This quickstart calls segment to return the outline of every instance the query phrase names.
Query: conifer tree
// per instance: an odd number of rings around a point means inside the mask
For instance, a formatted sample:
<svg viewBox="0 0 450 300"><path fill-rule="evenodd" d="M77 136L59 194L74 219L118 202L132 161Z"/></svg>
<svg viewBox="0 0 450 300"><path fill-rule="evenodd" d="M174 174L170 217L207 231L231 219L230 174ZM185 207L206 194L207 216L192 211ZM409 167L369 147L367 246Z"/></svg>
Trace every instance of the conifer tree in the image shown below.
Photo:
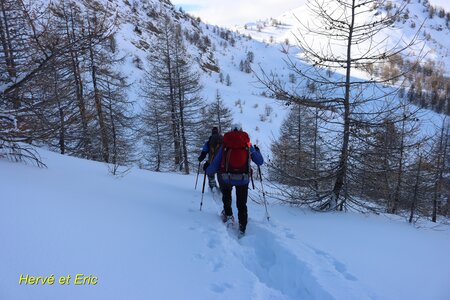
<svg viewBox="0 0 450 300"><path fill-rule="evenodd" d="M327 112L328 119L324 128L333 137L330 141L330 161L322 172L329 174L330 186L325 193L329 193L327 197L318 197L316 207L320 209L337 209L342 207L351 195L353 167L357 165L354 155L356 147L363 148L363 140L360 135L366 126L374 128L382 125L386 116L391 116L395 124L403 119L403 105L396 101L387 99L395 98L396 88L379 88L385 85L394 82L408 71L392 74L387 78L377 78L373 77L368 80L360 80L352 76L355 70L380 64L406 50L414 44L415 39L398 43L391 47L378 43L378 33L392 26L406 4L397 8L387 15L379 12L382 8L383 1L343 0L329 0L325 1L309 0L308 7L314 21L307 24L301 23L301 34L296 35L297 43L302 49L302 60L312 67L303 67L295 58L287 57L288 67L298 79L295 87L288 87L274 75L263 71L259 78L272 94L283 102L294 103ZM327 77L326 70L335 70L341 69L344 75L336 74ZM415 118L414 114L406 114L411 120ZM364 44L364 51L355 51ZM311 91L317 87L321 87L319 91ZM420 90L416 84L416 91ZM351 201L357 202L356 198Z"/></svg>
<svg viewBox="0 0 450 300"><path fill-rule="evenodd" d="M321 174L320 170L325 158L323 151L323 147L322 138L319 132L320 117L318 109L313 109L298 105L293 105L282 125L280 131L280 137L272 145L273 158L269 165L271 178L276 181L287 185L293 190L305 192L302 199L296 198L292 199L291 195L296 195L296 192L288 191L286 193L285 187L280 188L281 193L284 193L288 198L289 203L306 204L316 197L320 195L320 186L327 182L327 177Z"/></svg>
<svg viewBox="0 0 450 300"><path fill-rule="evenodd" d="M199 80L199 74L195 71L185 47L180 27L173 24L168 18L164 18L162 25L163 31L159 34L160 42L154 46L152 55L149 59L149 67L146 93L148 112L167 111L169 115L170 132L161 132L162 135L170 136L170 143L173 147L169 155L173 160L173 166L178 170L183 170L187 175L190 170L189 164L194 147L195 147L196 135L200 125L200 111L204 105L202 99L199 95L201 88ZM163 126L158 129L165 129ZM152 148L160 149L157 146Z"/></svg>

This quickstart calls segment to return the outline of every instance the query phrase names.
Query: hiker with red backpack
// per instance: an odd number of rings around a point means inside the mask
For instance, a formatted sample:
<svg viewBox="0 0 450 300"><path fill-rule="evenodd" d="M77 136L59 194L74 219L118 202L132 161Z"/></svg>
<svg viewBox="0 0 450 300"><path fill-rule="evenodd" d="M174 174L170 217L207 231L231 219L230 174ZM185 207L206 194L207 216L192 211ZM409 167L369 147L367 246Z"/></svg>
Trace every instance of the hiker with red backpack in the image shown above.
<svg viewBox="0 0 450 300"><path fill-rule="evenodd" d="M242 130L241 124L234 124L231 131L225 134L223 138L223 144L206 170L207 175L213 175L217 172L222 195L223 204L222 219L228 225L233 223L234 219L231 205L232 201L231 193L233 185L236 190L236 205L238 210L239 230L242 235L245 233L248 218L247 205L248 187L251 174L250 159L259 166L263 164L264 161L259 149L257 146L252 146L248 134Z"/></svg>
<svg viewBox="0 0 450 300"><path fill-rule="evenodd" d="M213 127L211 136L209 138L205 143L202 149L202 151L198 159L199 162L202 162L208 154L208 159L204 164L203 168L206 172L206 169L214 158L216 154L222 145L223 141L223 136L219 132L218 127ZM209 175L208 173L208 183L211 190L217 187L215 178L215 174Z"/></svg>

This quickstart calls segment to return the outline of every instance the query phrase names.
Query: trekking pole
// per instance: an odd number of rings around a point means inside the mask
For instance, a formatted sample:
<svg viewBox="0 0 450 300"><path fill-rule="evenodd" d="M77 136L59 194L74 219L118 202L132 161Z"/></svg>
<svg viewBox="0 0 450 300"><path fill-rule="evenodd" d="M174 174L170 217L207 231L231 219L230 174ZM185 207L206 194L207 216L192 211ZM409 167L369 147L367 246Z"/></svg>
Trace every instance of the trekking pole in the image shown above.
<svg viewBox="0 0 450 300"><path fill-rule="evenodd" d="M261 185L263 196L265 208L266 213L266 217L269 222L270 215L269 217L269 215L267 207L267 203L264 190L262 180L262 176L260 166L258 166L258 171L260 179Z"/></svg>
<svg viewBox="0 0 450 300"><path fill-rule="evenodd" d="M201 163L200 161L198 165L197 178L196 176L195 190L196 190L197 185L198 181L199 173Z"/></svg>
<svg viewBox="0 0 450 300"><path fill-rule="evenodd" d="M250 160L251 160L251 156L250 147L248 147L248 171L251 179L253 191L255 188L253 176L253 171L251 167Z"/></svg>
<svg viewBox="0 0 450 300"><path fill-rule="evenodd" d="M202 189L202 193L200 207L200 211L202 210L203 200L205 187L206 179L206 172L205 170L203 184Z"/></svg>

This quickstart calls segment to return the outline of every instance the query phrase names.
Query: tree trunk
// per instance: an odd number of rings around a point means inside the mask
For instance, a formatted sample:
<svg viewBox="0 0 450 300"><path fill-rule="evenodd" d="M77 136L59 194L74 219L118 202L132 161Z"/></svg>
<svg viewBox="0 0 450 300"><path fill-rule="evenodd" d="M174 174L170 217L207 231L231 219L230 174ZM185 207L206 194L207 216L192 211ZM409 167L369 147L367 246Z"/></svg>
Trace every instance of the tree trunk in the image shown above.
<svg viewBox="0 0 450 300"><path fill-rule="evenodd" d="M182 81L180 67L180 62L181 58L179 56L179 45L175 45L175 62L177 86L178 101L178 105L180 116L180 134L181 140L182 154L184 166L185 173L189 175L189 163L188 158L187 143L185 129L185 118L184 114L185 100L185 87L186 83Z"/></svg>
<svg viewBox="0 0 450 300"><path fill-rule="evenodd" d="M335 209L347 174L348 154L350 131L350 93L351 85L350 87L351 75L351 53L354 21L355 19L355 0L352 0L351 9L351 22L349 27L349 31L347 42L346 67L345 97L344 95L344 114L343 116L344 120L343 137L342 146L340 154L340 159L338 165L338 169L335 184L333 190L333 197L334 203L331 203L332 207L331 208Z"/></svg>
<svg viewBox="0 0 450 300"><path fill-rule="evenodd" d="M111 124L112 134L112 143L113 141L112 147L113 145L112 154L112 161L111 161L114 165L118 163L117 158L117 136L115 122L113 113L112 104L113 103L109 102L109 115ZM109 87L109 82L108 84L108 89Z"/></svg>
<svg viewBox="0 0 450 300"><path fill-rule="evenodd" d="M158 120L155 124L158 151L157 152L157 162L155 171L158 172L160 171L162 160L162 142L160 138L160 129L159 127L160 123ZM156 107L155 109L155 116L159 113L157 112L156 111Z"/></svg>
<svg viewBox="0 0 450 300"><path fill-rule="evenodd" d="M417 207L418 191L420 180L420 175L421 169L422 157L423 156L419 155L419 159L417 171L416 176L416 181L414 186L413 199L411 205L410 215L409 219L409 223L412 223L415 211L416 205Z"/></svg>
<svg viewBox="0 0 450 300"><path fill-rule="evenodd" d="M385 130L384 142L383 161L383 167L384 169L383 176L385 188L384 190L385 194L385 197L387 201L387 205L386 212L388 212L389 213L391 208L393 204L392 201L392 197L390 181L391 181L389 177L391 173L390 172L391 166L390 168L389 159L390 153L388 152L389 138L389 132L387 126Z"/></svg>
<svg viewBox="0 0 450 300"><path fill-rule="evenodd" d="M9 67L11 65L10 60L10 50L8 46L7 39L7 27L8 29L7 23L7 19L3 1L2 2L1 8L2 10L2 14L0 17L0 39L4 56L6 68L6 72L7 71L9 76L12 77L11 71Z"/></svg>
<svg viewBox="0 0 450 300"><path fill-rule="evenodd" d="M400 143L400 151L399 166L397 172L397 180L396 187L394 195L393 204L390 213L395 214L397 213L398 208L400 201L400 195L402 184L403 173L404 155L405 147L404 143L405 129L405 125L406 117L405 117L402 122L401 140Z"/></svg>
<svg viewBox="0 0 450 300"><path fill-rule="evenodd" d="M80 71L78 54L75 50L71 49L69 50L70 55L72 68L75 84L77 103L79 109L82 128L82 136L81 140L83 141L83 155L88 158L92 158L92 153L90 137L88 131L88 119L86 111L83 88L83 84ZM65 18L66 32L69 43L72 43L75 39L75 24L74 15L71 9L70 20L64 10Z"/></svg>
<svg viewBox="0 0 450 300"><path fill-rule="evenodd" d="M314 143L313 148L314 146L313 153L313 161L314 177L317 179L314 179L314 188L316 192L316 197L318 198L320 197L319 190L319 186L317 178L318 176L318 172L317 159L318 161L317 153L317 149L318 129L318 125L319 111L317 107L316 109L315 118L314 135L313 140L314 138Z"/></svg>
<svg viewBox="0 0 450 300"><path fill-rule="evenodd" d="M170 98L171 120L172 135L174 140L174 160L175 166L179 166L181 160L180 153L180 142L177 128L178 126L177 113L176 115L177 110L175 96L175 91L174 84L172 76L172 63L170 47L169 34L169 29L166 24L165 33L166 51L165 55L166 63L168 74L167 80L169 85L170 95L169 93Z"/></svg>
<svg viewBox="0 0 450 300"><path fill-rule="evenodd" d="M183 159L184 163L185 174L189 174L190 170L189 169L188 154L187 147L187 143L185 130L184 109L183 100L184 102L184 95L181 89L179 95L179 96L180 119L181 133L182 141L182 145L184 160Z"/></svg>
<svg viewBox="0 0 450 300"><path fill-rule="evenodd" d="M6 13L6 9L4 5L4 1L1 1L1 6L3 21L3 29L1 34L2 36L2 43L4 50L6 62L7 71L9 75L11 78L15 78L17 75L15 67L15 63L11 38L10 31L7 14Z"/></svg>
<svg viewBox="0 0 450 300"><path fill-rule="evenodd" d="M91 75L93 84L95 105L100 128L100 132L102 147L102 157L105 162L109 163L109 145L106 125L104 119L101 96L97 86L97 74L96 72L97 68L95 64L94 54L92 42L90 40L89 49L91 65Z"/></svg>
<svg viewBox="0 0 450 300"><path fill-rule="evenodd" d="M445 168L446 149L447 147L448 140L449 139L445 138L445 145L444 142L444 136L448 138L448 132L449 128L447 125L446 133L444 133L445 129L445 123L446 119L445 117L442 125L441 134L439 142L439 148L437 160L436 172L434 188L433 197L433 202L432 221L435 222L437 221L437 217L438 203L440 199L441 195L441 184L443 177L443 172ZM441 161L442 158L442 163Z"/></svg>
<svg viewBox="0 0 450 300"><path fill-rule="evenodd" d="M60 105L60 103L58 103L58 107L60 120L59 137L59 143L60 153L64 155L65 153L65 128L64 111Z"/></svg>
<svg viewBox="0 0 450 300"><path fill-rule="evenodd" d="M301 112L301 107L300 105L296 105L298 106L298 111L297 128L298 132L297 149L297 166L298 170L301 170L302 168L301 164L302 162L302 151L301 153L302 147L302 126L301 121L302 123Z"/></svg>
<svg viewBox="0 0 450 300"><path fill-rule="evenodd" d="M15 81L17 74L16 66L15 64L14 53L8 20L4 1L1 1L1 11L3 20L3 25L0 20L0 36L3 50L5 57L6 66L6 70L11 80L11 81ZM12 101L13 109L19 109L21 105L21 102L16 91L13 91ZM18 118L17 122L21 122L21 118ZM20 124L16 127L21 128Z"/></svg>

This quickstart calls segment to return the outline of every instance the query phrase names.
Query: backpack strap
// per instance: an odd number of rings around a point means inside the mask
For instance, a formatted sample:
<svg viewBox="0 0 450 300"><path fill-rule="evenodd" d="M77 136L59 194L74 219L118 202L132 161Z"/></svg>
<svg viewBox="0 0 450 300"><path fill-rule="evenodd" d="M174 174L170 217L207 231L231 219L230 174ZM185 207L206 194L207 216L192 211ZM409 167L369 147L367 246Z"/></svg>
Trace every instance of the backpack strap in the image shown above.
<svg viewBox="0 0 450 300"><path fill-rule="evenodd" d="M247 159L247 173L250 174L251 174L251 164L250 159L251 161L250 157L251 155L250 148L251 146L250 141L247 146L247 154L248 152Z"/></svg>
<svg viewBox="0 0 450 300"><path fill-rule="evenodd" d="M211 142L209 145L209 158L212 162L214 155L215 157L215 147L212 147Z"/></svg>
<svg viewBox="0 0 450 300"><path fill-rule="evenodd" d="M225 156L226 154L225 159L225 172L228 173L229 173L229 162L232 150L232 149L225 148Z"/></svg>

